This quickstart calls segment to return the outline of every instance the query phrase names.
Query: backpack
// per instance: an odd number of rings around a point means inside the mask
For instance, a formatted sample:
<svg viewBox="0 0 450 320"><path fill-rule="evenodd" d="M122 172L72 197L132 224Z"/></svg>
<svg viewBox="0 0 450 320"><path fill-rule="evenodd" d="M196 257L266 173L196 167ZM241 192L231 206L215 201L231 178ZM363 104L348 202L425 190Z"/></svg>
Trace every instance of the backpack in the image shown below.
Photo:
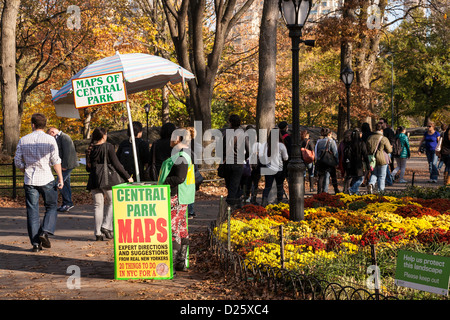
<svg viewBox="0 0 450 320"><path fill-rule="evenodd" d="M402 150L401 142L399 137L397 136L394 140L393 144L392 145L392 150L393 148L392 155L395 157L400 157Z"/></svg>
<svg viewBox="0 0 450 320"><path fill-rule="evenodd" d="M351 144L346 144L344 148L343 155L343 167L345 171L349 171L352 167L353 161L353 154Z"/></svg>
<svg viewBox="0 0 450 320"><path fill-rule="evenodd" d="M126 171L131 175L135 171L134 168L134 162L133 149L132 145L128 140L127 142L123 142L121 145L121 151L119 155L118 154L118 158L120 162L123 166Z"/></svg>

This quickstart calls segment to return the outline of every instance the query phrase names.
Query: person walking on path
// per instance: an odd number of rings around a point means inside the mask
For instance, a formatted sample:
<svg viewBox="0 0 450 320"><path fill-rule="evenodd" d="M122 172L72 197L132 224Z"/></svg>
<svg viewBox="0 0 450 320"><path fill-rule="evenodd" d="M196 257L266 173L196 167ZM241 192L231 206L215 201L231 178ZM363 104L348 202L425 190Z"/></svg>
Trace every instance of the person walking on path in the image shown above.
<svg viewBox="0 0 450 320"><path fill-rule="evenodd" d="M367 140L367 149L369 155L375 155L376 160L376 164L373 170L367 186L368 192L369 194L373 193L376 182L377 182L379 191L383 192L385 188L385 182L387 170L387 167L390 161L389 153L392 153L392 147L387 137L383 136L383 126L381 123L377 123L375 131Z"/></svg>
<svg viewBox="0 0 450 320"><path fill-rule="evenodd" d="M261 175L265 175L265 187L263 191L261 206L265 207L269 204L268 199L270 191L273 185L274 180L276 181L277 197L277 203L281 202L284 194L283 184L285 177L283 167L283 162L288 160L288 154L287 149L282 140L282 136L279 129L271 129L267 142L261 145L261 149L258 154L262 154L265 160L266 165L265 169L261 169ZM277 139L276 143L272 143L272 138ZM272 150L272 144L276 147Z"/></svg>
<svg viewBox="0 0 450 320"><path fill-rule="evenodd" d="M399 156L394 158L398 166L392 171L392 176L395 177L400 170L399 177L399 183L405 183L407 182L404 178L406 167L407 159L411 158L410 157L410 147L409 140L406 134L406 128L400 125L397 130L396 137L399 141L401 150Z"/></svg>
<svg viewBox="0 0 450 320"><path fill-rule="evenodd" d="M443 162L445 166L444 175L444 185L450 185L450 127L449 125L440 140L439 147L436 152L439 153L440 157Z"/></svg>
<svg viewBox="0 0 450 320"><path fill-rule="evenodd" d="M427 132L425 132L423 137L419 145L422 146L423 143L429 167L430 178L428 182L431 183L437 183L438 175L438 171L437 167L438 163L438 157L436 154L436 148L439 142L440 136L439 132L436 131L434 122L429 121L427 125ZM422 151L420 146L419 155L421 155Z"/></svg>
<svg viewBox="0 0 450 320"><path fill-rule="evenodd" d="M301 141L300 146L301 150L303 148L312 152L313 153L315 149L315 145L314 144L310 138L309 132L306 130L301 130L300 133L300 137ZM310 192L314 192L314 161L315 159L308 163L306 163L305 159L303 159L305 163L308 173L309 178ZM287 170L285 170L285 175L287 178ZM304 175L306 178L306 169ZM286 165L287 167L287 162Z"/></svg>
<svg viewBox="0 0 450 320"><path fill-rule="evenodd" d="M36 113L31 116L31 124L33 132L21 138L18 143L14 160L16 167L20 169L24 174L24 185L26 201L27 221L28 236L29 236L33 252L38 252L43 248L50 248L51 244L48 236L54 234L56 228L57 216L57 202L58 194L57 187L60 191L64 186L64 183L57 143L55 139L44 132L46 126L47 120L43 114ZM40 223L39 206L39 197L42 196L45 208L45 214L42 223ZM58 182L57 186L54 178L51 167L53 167L57 175Z"/></svg>
<svg viewBox="0 0 450 320"><path fill-rule="evenodd" d="M382 124L383 130L383 135L388 139L391 146L393 145L395 138L395 133L392 128L388 125L387 120L384 118L380 118L379 122ZM393 177L391 173L394 168L394 163L393 158L391 152L387 155L389 156L390 160L387 167L386 168L386 173L385 184L389 186L392 186L394 181L393 182Z"/></svg>
<svg viewBox="0 0 450 320"><path fill-rule="evenodd" d="M46 132L55 138L58 146L59 154L61 161L61 165L64 182L64 187L60 191L62 198L62 205L56 210L59 212L67 212L73 208L74 206L72 199L71 180L71 174L73 169L79 166L78 159L75 147L73 142L70 136L54 127L50 127Z"/></svg>
<svg viewBox="0 0 450 320"><path fill-rule="evenodd" d="M124 168L117 158L113 145L107 142L107 130L103 128L97 128L93 131L90 145L86 151L86 171L90 173L86 189L92 192L94 203L94 217L95 229L94 231L97 241L102 241L104 236L108 239L112 239L113 223L112 192L112 188L102 188L97 173L97 166L102 165L111 164L113 169L118 172L121 177L129 182L133 182L133 179L130 175Z"/></svg>
<svg viewBox="0 0 450 320"><path fill-rule="evenodd" d="M321 135L323 138L318 140L315 147L316 163L316 170L318 178L318 182L317 193L328 192L329 180L326 173L328 173L332 179L332 183L334 188L335 194L339 193L338 183L337 182L336 167L339 162L339 157L336 143L332 136L332 131L328 128L321 128ZM326 163L323 160L327 157L324 157L327 152L331 152L334 158L334 164ZM329 159L332 160L333 158Z"/></svg>
<svg viewBox="0 0 450 320"><path fill-rule="evenodd" d="M351 195L359 193L359 188L363 181L364 180L365 172L369 166L368 156L366 143L362 139L362 133L358 129L354 129L351 133L350 143L346 147L343 152L344 154L343 160L344 159L343 165L346 175L344 180L349 181L348 193Z"/></svg>
<svg viewBox="0 0 450 320"><path fill-rule="evenodd" d="M229 118L230 128L225 130L223 137L224 175L225 182L228 193L226 199L227 204L232 207L241 207L242 205L241 200L242 192L240 185L245 163L249 156L249 144L248 139L246 139L244 130L240 128L241 122L240 117L233 113Z"/></svg>

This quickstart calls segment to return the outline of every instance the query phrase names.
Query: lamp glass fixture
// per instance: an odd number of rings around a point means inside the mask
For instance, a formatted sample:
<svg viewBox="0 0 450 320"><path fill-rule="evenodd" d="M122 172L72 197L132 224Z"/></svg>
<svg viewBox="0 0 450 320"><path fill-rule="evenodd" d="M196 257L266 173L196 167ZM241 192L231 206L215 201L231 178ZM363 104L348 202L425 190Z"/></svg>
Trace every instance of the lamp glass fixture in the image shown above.
<svg viewBox="0 0 450 320"><path fill-rule="evenodd" d="M354 77L354 73L351 68L347 67L341 72L341 79L345 85L351 85L353 81Z"/></svg>
<svg viewBox="0 0 450 320"><path fill-rule="evenodd" d="M312 5L312 1L308 0L279 0L280 11L287 26L296 26L303 27L306 21L310 11Z"/></svg>

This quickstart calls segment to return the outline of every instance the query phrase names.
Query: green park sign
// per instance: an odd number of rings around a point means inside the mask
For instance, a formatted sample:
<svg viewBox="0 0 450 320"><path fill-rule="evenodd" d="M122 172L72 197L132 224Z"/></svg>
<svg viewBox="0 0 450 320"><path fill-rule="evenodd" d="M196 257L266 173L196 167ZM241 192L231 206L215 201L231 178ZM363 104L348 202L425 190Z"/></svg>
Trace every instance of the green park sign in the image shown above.
<svg viewBox="0 0 450 320"><path fill-rule="evenodd" d="M127 101L127 96L122 72L116 72L118 73L113 73L83 78L73 79L72 81L72 85L74 96L75 106L77 109L101 105L124 102Z"/></svg>
<svg viewBox="0 0 450 320"><path fill-rule="evenodd" d="M408 251L400 250L398 253L395 280L396 285L443 295L448 295L449 282L450 276L450 257L446 257L431 255Z"/></svg>

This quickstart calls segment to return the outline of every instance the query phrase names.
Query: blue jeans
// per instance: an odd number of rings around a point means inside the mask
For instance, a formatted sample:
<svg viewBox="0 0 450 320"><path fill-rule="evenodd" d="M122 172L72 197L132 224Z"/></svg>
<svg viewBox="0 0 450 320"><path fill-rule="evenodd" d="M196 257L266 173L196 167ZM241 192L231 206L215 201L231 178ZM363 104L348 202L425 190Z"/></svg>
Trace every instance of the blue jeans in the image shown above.
<svg viewBox="0 0 450 320"><path fill-rule="evenodd" d="M393 185L393 181L391 175L390 169L390 165L387 165L386 170L385 184L389 186L392 186ZM389 158L390 158L392 162L393 160L391 154L389 154Z"/></svg>
<svg viewBox="0 0 450 320"><path fill-rule="evenodd" d="M63 205L73 206L72 197L72 195L70 183L70 176L73 169L62 170L63 182L64 180L64 186L60 191L62 198L62 205L65 206Z"/></svg>
<svg viewBox="0 0 450 320"><path fill-rule="evenodd" d="M360 186L364 180L364 176L353 176L350 184L351 186L349 189L350 194L358 194L359 192L359 188Z"/></svg>
<svg viewBox="0 0 450 320"><path fill-rule="evenodd" d="M43 231L53 235L56 227L57 213L57 203L58 195L55 181L51 181L51 182L43 186L24 185L26 199L27 219L27 226L29 238L32 245L40 245L39 235ZM45 209L45 213L42 224L40 223L39 206L39 199L40 195L43 197Z"/></svg>
<svg viewBox="0 0 450 320"><path fill-rule="evenodd" d="M438 169L437 171L438 158L435 152L435 150L426 150L426 154L428 163L429 165L430 179L433 180L437 180L438 178Z"/></svg>
<svg viewBox="0 0 450 320"><path fill-rule="evenodd" d="M378 182L378 188L380 192L384 191L385 187L385 182L386 178L387 168L385 168L389 165L377 165L374 169L370 178L369 183L370 184L374 186L376 182L377 184Z"/></svg>

